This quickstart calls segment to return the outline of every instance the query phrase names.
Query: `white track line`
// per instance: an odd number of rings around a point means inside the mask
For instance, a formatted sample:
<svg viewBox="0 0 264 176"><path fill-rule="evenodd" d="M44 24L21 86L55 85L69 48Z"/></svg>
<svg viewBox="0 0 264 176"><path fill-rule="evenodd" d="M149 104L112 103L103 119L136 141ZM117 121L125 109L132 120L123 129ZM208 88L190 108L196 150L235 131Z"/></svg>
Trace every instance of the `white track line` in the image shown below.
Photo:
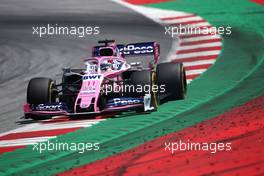
<svg viewBox="0 0 264 176"><path fill-rule="evenodd" d="M175 59L181 59L195 57L202 56L206 56L217 55L221 52L218 50L213 51L215 50L211 51L207 51L197 52L191 53L181 54L177 54Z"/></svg>
<svg viewBox="0 0 264 176"><path fill-rule="evenodd" d="M66 123L50 124L35 124L37 125L32 127L34 128L31 128L23 129L23 132L29 131L33 131L48 130L61 129L68 128L85 127L89 127L93 125L99 123L97 122L91 122L87 121L89 122L76 122Z"/></svg>
<svg viewBox="0 0 264 176"><path fill-rule="evenodd" d="M194 16L194 17L183 18L170 20L163 20L163 24L167 24L166 25L168 24L179 23L184 23L192 21L197 21L204 20L204 19L198 16Z"/></svg>
<svg viewBox="0 0 264 176"><path fill-rule="evenodd" d="M207 43L195 45L179 46L178 50L184 50L191 49L204 48L218 46L222 46L222 43L220 42L214 42L210 43Z"/></svg>
<svg viewBox="0 0 264 176"><path fill-rule="evenodd" d="M204 40L210 40L217 39L221 39L221 37L217 35L210 35L208 36L202 36L190 38L182 38L181 41L184 42L192 42Z"/></svg>
<svg viewBox="0 0 264 176"><path fill-rule="evenodd" d="M192 79L187 79L186 82L187 80L187 84L191 83Z"/></svg>
<svg viewBox="0 0 264 176"><path fill-rule="evenodd" d="M38 142L44 142L50 139L55 138L57 137L55 136L49 136L47 137L42 137L26 138L18 139L8 140L4 140L0 141L0 147L19 146L23 146L30 145L34 144Z"/></svg>
<svg viewBox="0 0 264 176"><path fill-rule="evenodd" d="M190 66L205 65L209 64L213 64L216 60L217 59L212 59L208 60L197 61L189 62L183 62L183 64L185 67Z"/></svg>
<svg viewBox="0 0 264 176"><path fill-rule="evenodd" d="M193 75L200 74L206 71L208 69L197 69L195 70L186 70L186 75Z"/></svg>
<svg viewBox="0 0 264 176"><path fill-rule="evenodd" d="M200 28L198 29L195 31L196 30L185 31L181 31L180 35L179 33L179 38L183 39L184 38L194 38L202 36L220 36L217 34L213 33L213 30L210 34L209 32L211 31L208 31L209 29Z"/></svg>
<svg viewBox="0 0 264 176"><path fill-rule="evenodd" d="M14 133L27 132L31 132L46 130L63 129L69 128L84 127L89 127L96 124L100 122L101 121L91 121L83 120L85 121L80 121L76 122L72 121L66 122L48 123L38 123L30 124L20 128L15 129L5 133L0 134L0 136L4 136L8 134Z"/></svg>
<svg viewBox="0 0 264 176"><path fill-rule="evenodd" d="M210 23L206 22L196 22L198 23L186 24L181 25L183 29L183 26L185 28L189 28L191 31L191 27L192 28L205 27L211 28L209 27L211 27ZM179 29L180 24L172 24L171 22L171 26L178 27L179 30L180 28ZM192 29L194 32L195 30L196 29Z"/></svg>
<svg viewBox="0 0 264 176"><path fill-rule="evenodd" d="M160 19L163 18L179 16L182 16L191 15L188 13L171 10L163 10L155 8L141 6L133 5L124 1L118 0L112 0L112 1L127 7L147 17L152 20L157 22L161 24L163 20Z"/></svg>

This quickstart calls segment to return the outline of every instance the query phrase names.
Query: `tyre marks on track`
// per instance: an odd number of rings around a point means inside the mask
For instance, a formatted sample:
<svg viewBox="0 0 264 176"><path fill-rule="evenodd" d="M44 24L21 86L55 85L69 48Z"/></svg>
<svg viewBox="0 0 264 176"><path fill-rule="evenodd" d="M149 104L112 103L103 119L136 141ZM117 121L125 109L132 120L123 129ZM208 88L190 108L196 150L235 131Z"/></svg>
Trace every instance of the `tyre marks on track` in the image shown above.
<svg viewBox="0 0 264 176"><path fill-rule="evenodd" d="M173 43L172 48L166 60L168 62L182 62L185 67L186 71L187 81L189 83L194 79L198 77L214 64L220 53L222 48L222 40L221 36L217 34L189 33L180 34L173 38ZM203 29L205 26L208 30L213 27L210 23L201 17L194 14L182 12L167 10L163 10L154 8L146 7L135 5L129 3L139 4L131 0L131 1L126 2L118 0L112 0L134 10L142 14L160 24L167 27L185 27L194 28L194 27ZM165 31L164 29L165 35L169 35Z"/></svg>

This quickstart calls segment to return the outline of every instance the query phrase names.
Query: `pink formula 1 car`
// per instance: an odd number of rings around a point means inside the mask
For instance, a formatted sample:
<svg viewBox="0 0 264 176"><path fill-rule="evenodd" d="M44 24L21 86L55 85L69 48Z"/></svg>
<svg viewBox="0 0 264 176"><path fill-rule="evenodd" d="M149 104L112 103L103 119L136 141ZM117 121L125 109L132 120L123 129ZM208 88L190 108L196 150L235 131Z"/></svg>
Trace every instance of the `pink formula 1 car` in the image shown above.
<svg viewBox="0 0 264 176"><path fill-rule="evenodd" d="M116 44L114 40L106 40L97 42L101 45L93 47L92 56L91 58L84 59L84 69L79 69L63 68L62 82L56 85L55 81L49 78L34 78L30 80L27 90L27 102L24 106L24 112L26 118L40 119L48 117L61 115L74 116L97 114L105 112L120 111L151 111L156 110L160 102L170 100L177 100L184 99L186 94L186 78L184 69L182 63L159 63L159 46L156 42L136 43L124 45Z"/></svg>

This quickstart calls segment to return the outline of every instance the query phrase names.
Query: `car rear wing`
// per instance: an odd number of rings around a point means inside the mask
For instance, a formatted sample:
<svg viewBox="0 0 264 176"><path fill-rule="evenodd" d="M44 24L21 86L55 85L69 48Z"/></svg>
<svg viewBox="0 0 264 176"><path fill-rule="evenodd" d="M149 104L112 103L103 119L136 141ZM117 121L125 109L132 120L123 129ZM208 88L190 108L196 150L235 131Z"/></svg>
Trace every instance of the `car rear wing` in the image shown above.
<svg viewBox="0 0 264 176"><path fill-rule="evenodd" d="M94 46L92 52L92 57L107 56L117 56L118 54L124 57L134 57L138 58L141 56L143 56L147 58L146 56L154 56L147 61L151 65L155 64L156 65L159 61L160 51L160 47L158 43L156 42L148 42L138 43L122 44L118 44L116 45L114 40L105 40L103 41L99 41L99 43L103 43L105 45L98 46ZM140 60L141 59L137 60L140 61Z"/></svg>
<svg viewBox="0 0 264 176"><path fill-rule="evenodd" d="M152 55L154 56L154 63L158 63L160 54L160 47L158 43L156 42L146 42L142 43L132 43L124 45L122 44L118 44L117 46L119 50L119 51L124 57L135 56L133 57L137 56Z"/></svg>

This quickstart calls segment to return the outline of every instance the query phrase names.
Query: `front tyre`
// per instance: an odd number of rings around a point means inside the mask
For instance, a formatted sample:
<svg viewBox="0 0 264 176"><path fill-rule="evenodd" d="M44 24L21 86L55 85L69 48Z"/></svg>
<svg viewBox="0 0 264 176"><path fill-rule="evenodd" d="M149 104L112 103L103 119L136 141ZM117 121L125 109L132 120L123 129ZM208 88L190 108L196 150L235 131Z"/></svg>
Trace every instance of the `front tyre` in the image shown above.
<svg viewBox="0 0 264 176"><path fill-rule="evenodd" d="M165 86L165 92L160 93L162 94L165 94L169 100L180 100L185 98L186 96L187 88L186 75L185 70L182 63L160 63L162 64L158 64L156 72L157 72L157 80L159 87L161 86Z"/></svg>
<svg viewBox="0 0 264 176"><path fill-rule="evenodd" d="M159 99L156 92L153 91L153 86L157 85L156 84L156 76L154 71L150 70L144 70L140 71L136 71L131 74L130 79L130 85L134 87L135 88L139 88L140 92L135 90L134 89L133 96L138 97L143 97L147 94L150 94L151 98L151 102L150 103L151 107L154 107L154 110L156 110L159 104ZM138 108L138 110L139 112L144 111L144 108Z"/></svg>
<svg viewBox="0 0 264 176"><path fill-rule="evenodd" d="M27 102L30 104L41 104L55 102L56 98L54 91L55 83L54 81L48 78L34 78L32 79L31 79L28 85L27 92Z"/></svg>

